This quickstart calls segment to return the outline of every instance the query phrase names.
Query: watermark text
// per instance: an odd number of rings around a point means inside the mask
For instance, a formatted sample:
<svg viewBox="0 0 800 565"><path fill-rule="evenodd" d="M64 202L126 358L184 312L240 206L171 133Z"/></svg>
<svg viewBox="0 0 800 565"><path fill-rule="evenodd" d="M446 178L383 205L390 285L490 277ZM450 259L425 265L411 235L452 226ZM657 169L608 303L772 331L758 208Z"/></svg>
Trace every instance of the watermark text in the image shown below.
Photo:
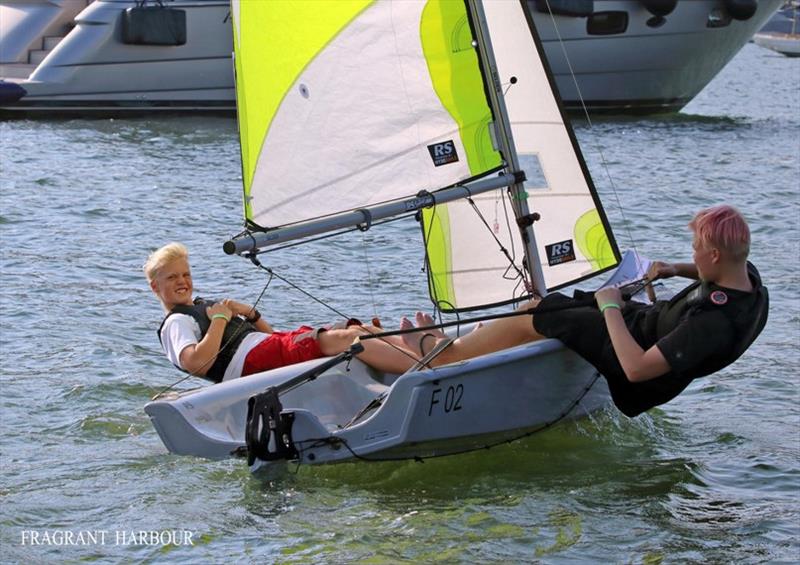
<svg viewBox="0 0 800 565"><path fill-rule="evenodd" d="M187 530L22 530L20 543L24 546L44 545L55 546L78 546L101 545L132 546L164 546L168 545L183 546L193 546L195 532Z"/></svg>

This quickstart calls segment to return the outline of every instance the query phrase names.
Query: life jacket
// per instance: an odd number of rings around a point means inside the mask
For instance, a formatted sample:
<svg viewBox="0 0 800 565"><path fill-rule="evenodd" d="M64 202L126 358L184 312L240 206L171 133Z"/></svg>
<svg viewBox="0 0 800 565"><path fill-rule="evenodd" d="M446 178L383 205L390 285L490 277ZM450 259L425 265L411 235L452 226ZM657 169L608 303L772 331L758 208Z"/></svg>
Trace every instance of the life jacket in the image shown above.
<svg viewBox="0 0 800 565"><path fill-rule="evenodd" d="M646 381L628 384L619 399L615 398L615 402L626 415L633 417L653 407L667 402L679 394L696 378L717 372L737 360L755 340L764 328L768 317L769 301L767 289L763 286L757 269L748 261L748 273L754 290L746 296L730 301L724 289L712 283L700 281L693 283L674 296L659 313L656 328L657 340L661 338L677 327L683 318L704 310L722 312L730 325L734 336L734 344L720 356L705 363L698 370L681 373L671 372L660 377Z"/></svg>
<svg viewBox="0 0 800 565"><path fill-rule="evenodd" d="M241 343L248 334L259 331L254 325L235 315L226 325L221 342L220 350L203 378L210 380L216 384L223 380L224 374L230 362ZM180 305L173 307L163 320L157 332L160 341L163 348L162 329L167 319L174 314L183 314L191 316L199 325L201 333L201 340L208 332L211 322L206 313L206 309L216 303L197 297L192 306ZM177 364L177 368L184 372L190 373Z"/></svg>
<svg viewBox="0 0 800 565"><path fill-rule="evenodd" d="M719 311L723 313L733 329L736 341L714 372L732 363L742 355L760 334L767 322L769 305L768 291L762 284L760 275L754 265L748 261L747 268L753 290L748 296L737 299L735 307L730 303L724 288L712 283L701 281L696 281L674 296L659 314L656 331L658 340L674 329L685 316L700 311Z"/></svg>

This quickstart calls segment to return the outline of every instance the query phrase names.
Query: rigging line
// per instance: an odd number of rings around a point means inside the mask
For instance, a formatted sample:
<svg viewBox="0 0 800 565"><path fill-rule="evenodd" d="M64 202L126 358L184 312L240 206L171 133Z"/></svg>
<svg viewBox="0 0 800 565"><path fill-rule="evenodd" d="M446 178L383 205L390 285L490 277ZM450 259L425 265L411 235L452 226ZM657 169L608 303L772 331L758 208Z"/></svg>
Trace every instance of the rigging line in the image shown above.
<svg viewBox="0 0 800 565"><path fill-rule="evenodd" d="M248 257L254 265L282 281L326 308L332 311L345 320L353 318L338 310L333 306L318 298L282 276L274 272L271 268L263 266L258 259L256 254L249 254ZM416 362L419 360L413 353L386 340L382 333L384 332L376 332L365 326L359 326L367 335L359 339L376 338L401 353L405 355Z"/></svg>
<svg viewBox="0 0 800 565"><path fill-rule="evenodd" d="M511 197L511 190L507 189L506 191L501 193L501 201L504 215L506 219L506 226L508 230L509 234L511 234L513 230L509 213L506 197ZM512 260L516 258L515 242L513 237L510 237L510 241ZM513 210L511 211L512 215L513 215Z"/></svg>
<svg viewBox="0 0 800 565"><path fill-rule="evenodd" d="M331 305L313 295L287 279L281 275L277 274L273 269L264 266L257 258L256 254L249 254L248 256L253 263L259 268L270 274L270 277L275 277L287 284L291 287L300 292L309 298L330 310L345 320L351 319L352 317L340 311Z"/></svg>
<svg viewBox="0 0 800 565"><path fill-rule="evenodd" d="M488 321L505 318L555 312L584 307L595 307L596 300L592 291L581 298L573 298L568 302L550 305L538 303L524 310L517 310L510 312L489 314L461 320L456 311L457 317L456 321L442 323L429 326L417 327L405 330L401 329L385 331L364 336L361 340L367 340L375 338L381 338L434 329L441 329L469 323ZM646 276L639 279L632 281L617 288L621 291L623 300L630 301L634 295L639 293L650 281Z"/></svg>
<svg viewBox="0 0 800 565"><path fill-rule="evenodd" d="M443 323L443 313L440 304L445 303L450 305L455 313L457 321L460 320L460 316L456 308L447 301L439 299L436 285L433 281L429 255L428 250L428 241L430 236L430 232L433 230L434 220L438 212L435 201L435 196L433 196L434 200L432 207L431 217L429 223L429 230L427 235L425 229L425 220L421 209L418 217L422 227L423 244L424 252L424 263L423 267L427 272L428 286L434 308L433 317L438 318L440 326ZM460 323L456 328L456 335L460 338ZM463 188L470 194L472 193L466 184Z"/></svg>
<svg viewBox="0 0 800 565"><path fill-rule="evenodd" d="M467 200L470 204L473 210L496 242L500 250L505 256L510 263L510 267L515 270L519 278L525 279L525 277L521 270L516 266L513 259L494 232L478 208L471 197L467 197Z"/></svg>
<svg viewBox="0 0 800 565"><path fill-rule="evenodd" d="M550 18L567 65L580 102L581 108L589 126L589 130L594 135L594 126L587 108L571 62L566 50L564 42L557 25L550 4L550 0L545 0ZM594 136L594 141L595 150L599 152L601 165L611 185L614 195L617 207L622 217L624 226L633 250L638 254L637 246L621 203L617 189L601 147Z"/></svg>
<svg viewBox="0 0 800 565"><path fill-rule="evenodd" d="M244 328L243 324L231 336L225 343L221 345L217 353L199 368L198 371L202 370L214 363L221 352L225 350L238 336ZM165 393L194 375L204 379L201 375L194 373L190 373L177 381L169 385L157 393L151 400L155 400ZM270 277L265 284L256 300L250 308L247 318L251 317L273 279L272 273L270 273Z"/></svg>
<svg viewBox="0 0 800 565"><path fill-rule="evenodd" d="M423 241L424 256L423 261L423 271L426 272L426 278L428 283L429 295L432 300L435 309L433 315L437 314L441 321L441 310L439 302L437 286L433 276L429 253L428 244L431 233L433 231L434 221L438 212L437 208L435 195L430 193L433 200L431 207L431 216L428 222L428 231L426 234L426 222L423 209L417 212L417 218L421 225ZM469 194L470 192L469 187L463 186Z"/></svg>
<svg viewBox="0 0 800 565"><path fill-rule="evenodd" d="M374 293L372 275L370 265L367 243L367 237L366 230L362 230L362 247L364 254L364 258L367 274L367 285L368 287L373 310L373 315L374 319L378 319L377 305L376 305Z"/></svg>

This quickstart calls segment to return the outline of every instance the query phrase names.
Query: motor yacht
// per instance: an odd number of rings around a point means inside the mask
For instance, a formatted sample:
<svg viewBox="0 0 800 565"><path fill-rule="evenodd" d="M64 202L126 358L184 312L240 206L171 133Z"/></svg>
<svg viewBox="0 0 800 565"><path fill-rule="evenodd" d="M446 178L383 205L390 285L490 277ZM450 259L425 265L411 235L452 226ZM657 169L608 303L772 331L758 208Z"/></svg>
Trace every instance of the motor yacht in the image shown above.
<svg viewBox="0 0 800 565"><path fill-rule="evenodd" d="M5 115L38 113L99 111L120 114L135 111L235 111L232 59L232 30L228 0L0 0L0 110ZM677 111L697 95L781 5L782 0L528 0L527 5L541 39L557 88L568 110L619 113L651 113Z"/></svg>

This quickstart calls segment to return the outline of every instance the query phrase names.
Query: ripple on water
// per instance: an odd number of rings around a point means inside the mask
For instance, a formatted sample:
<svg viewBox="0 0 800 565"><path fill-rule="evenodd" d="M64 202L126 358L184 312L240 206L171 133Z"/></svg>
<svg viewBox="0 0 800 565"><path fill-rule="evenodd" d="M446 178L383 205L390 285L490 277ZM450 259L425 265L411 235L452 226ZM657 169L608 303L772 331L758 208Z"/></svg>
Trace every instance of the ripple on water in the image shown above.
<svg viewBox="0 0 800 565"><path fill-rule="evenodd" d="M145 418L123 417L106 412L105 414L95 414L87 416L66 430L49 430L53 431L63 431L81 438L84 442L93 442L99 439L119 439L131 436L137 436L150 431L150 423Z"/></svg>

